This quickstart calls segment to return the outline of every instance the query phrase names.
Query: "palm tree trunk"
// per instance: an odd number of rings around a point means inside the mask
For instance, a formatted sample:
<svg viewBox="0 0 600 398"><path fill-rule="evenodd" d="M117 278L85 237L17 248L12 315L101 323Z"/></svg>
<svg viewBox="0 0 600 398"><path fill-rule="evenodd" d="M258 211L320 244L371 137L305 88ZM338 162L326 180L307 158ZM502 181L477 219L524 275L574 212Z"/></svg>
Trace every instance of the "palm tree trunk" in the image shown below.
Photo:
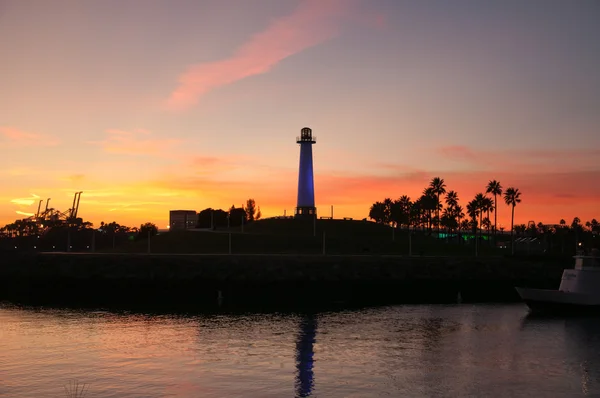
<svg viewBox="0 0 600 398"><path fill-rule="evenodd" d="M436 209L437 225L437 230L438 236L439 238L440 226L440 220L439 216L440 204L440 194L438 193L437 197L438 201L436 205Z"/></svg>
<svg viewBox="0 0 600 398"><path fill-rule="evenodd" d="M476 236L477 244L479 244L479 240L477 236L477 232L479 232L479 237L481 237L482 233L482 211L480 211L479 218L479 222L478 229L479 231L476 230Z"/></svg>
<svg viewBox="0 0 600 398"><path fill-rule="evenodd" d="M511 223L511 250L513 256L515 252L514 245L514 210L515 206L513 204L512 208Z"/></svg>
<svg viewBox="0 0 600 398"><path fill-rule="evenodd" d="M494 194L494 204L495 208L494 213L495 217L494 226L494 245L497 245L496 232L497 234L497 196L498 195Z"/></svg>

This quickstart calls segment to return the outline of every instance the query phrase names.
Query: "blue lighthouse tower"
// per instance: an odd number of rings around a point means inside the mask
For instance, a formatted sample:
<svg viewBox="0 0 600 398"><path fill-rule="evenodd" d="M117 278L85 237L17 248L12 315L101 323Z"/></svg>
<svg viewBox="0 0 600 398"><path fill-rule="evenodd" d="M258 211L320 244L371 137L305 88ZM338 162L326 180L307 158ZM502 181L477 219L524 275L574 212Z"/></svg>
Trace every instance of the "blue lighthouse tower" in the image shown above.
<svg viewBox="0 0 600 398"><path fill-rule="evenodd" d="M312 145L316 143L316 137L312 137L312 130L307 127L301 129L301 135L297 139L297 143L300 144L300 157L299 170L298 187L297 206L295 212L295 218L311 218L316 217L316 211L314 195L313 163L312 156Z"/></svg>

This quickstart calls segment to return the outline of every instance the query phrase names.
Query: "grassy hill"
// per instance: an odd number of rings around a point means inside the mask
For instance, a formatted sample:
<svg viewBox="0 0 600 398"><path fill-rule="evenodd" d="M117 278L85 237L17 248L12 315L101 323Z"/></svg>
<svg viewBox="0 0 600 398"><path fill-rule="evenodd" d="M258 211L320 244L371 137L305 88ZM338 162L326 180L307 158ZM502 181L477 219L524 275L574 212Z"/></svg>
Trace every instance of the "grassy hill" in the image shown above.
<svg viewBox="0 0 600 398"><path fill-rule="evenodd" d="M231 233L231 251L235 254L319 254L323 253L323 243L327 254L409 254L409 241L412 245L412 255L436 255L440 254L457 255L473 255L475 250L474 243L468 244L436 238L423 232L416 232L409 238L408 232L372 222L348 220L317 220L316 224L309 220L281 219L269 219L258 221L245 225L242 232L240 227L230 229L173 231L157 235L150 240L150 252L155 253L228 253ZM143 253L148 252L148 242L144 240L133 242L117 247L114 252ZM503 253L490 246L488 242L481 242L479 250L480 255Z"/></svg>

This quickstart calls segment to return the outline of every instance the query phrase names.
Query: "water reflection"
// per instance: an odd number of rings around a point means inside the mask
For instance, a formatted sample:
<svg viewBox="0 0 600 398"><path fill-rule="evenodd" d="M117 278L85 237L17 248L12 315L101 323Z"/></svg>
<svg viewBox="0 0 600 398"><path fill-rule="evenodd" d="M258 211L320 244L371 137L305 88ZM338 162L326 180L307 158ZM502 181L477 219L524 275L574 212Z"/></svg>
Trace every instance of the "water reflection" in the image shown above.
<svg viewBox="0 0 600 398"><path fill-rule="evenodd" d="M299 330L296 341L296 365L297 373L295 383L297 397L310 397L314 384L314 373L313 369L314 361L314 347L317 323L314 316L306 316L300 321Z"/></svg>
<svg viewBox="0 0 600 398"><path fill-rule="evenodd" d="M90 385L90 396L129 398L140 397L204 397L242 396L250 398L322 396L326 397L425 396L600 396L600 319L523 319L527 309L523 306L403 306L324 312L300 316L296 313L219 313L187 315L122 313L40 309L4 308L0 306L0 393L13 398L28 398L34 396L62 396L64 383L73 378ZM315 350L319 365L315 369Z"/></svg>
<svg viewBox="0 0 600 398"><path fill-rule="evenodd" d="M598 396L600 392L600 319L596 317L577 316L564 318L565 317L542 316L530 314L523 319L523 330L540 330L553 331L562 335L564 343L564 349L570 360L566 363L570 371L580 375L582 394L586 396Z"/></svg>
<svg viewBox="0 0 600 398"><path fill-rule="evenodd" d="M592 395L600 392L600 342L599 338L600 332L600 320L595 318L574 318L566 320L564 325L567 336L566 341L568 349L572 350L577 356L579 363L579 369L581 376L582 393L586 395Z"/></svg>

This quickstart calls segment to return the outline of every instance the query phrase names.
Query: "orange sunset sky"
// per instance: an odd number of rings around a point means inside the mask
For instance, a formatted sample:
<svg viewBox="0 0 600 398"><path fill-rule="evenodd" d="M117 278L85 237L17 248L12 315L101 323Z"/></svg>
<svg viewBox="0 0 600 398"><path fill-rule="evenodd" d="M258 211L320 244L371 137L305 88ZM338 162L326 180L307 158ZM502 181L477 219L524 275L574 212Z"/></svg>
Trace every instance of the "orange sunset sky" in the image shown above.
<svg viewBox="0 0 600 398"><path fill-rule="evenodd" d="M67 211L76 191L82 191L79 216L94 223L115 221L132 226L148 221L166 227L169 209L229 208L253 197L267 218L295 208L299 151L295 138L304 126L311 127L318 140L314 150L316 204L322 215L334 204L336 217L365 218L373 201L406 194L415 199L433 176L443 177L449 189L457 190L463 206L492 179L521 190L523 202L516 208L515 223L519 223L600 218L600 2L595 0L413 1L381 0L151 0L55 1L0 0L0 225L34 214L39 200L51 197L51 207ZM503 204L499 209L499 225L510 226L510 210Z"/></svg>

